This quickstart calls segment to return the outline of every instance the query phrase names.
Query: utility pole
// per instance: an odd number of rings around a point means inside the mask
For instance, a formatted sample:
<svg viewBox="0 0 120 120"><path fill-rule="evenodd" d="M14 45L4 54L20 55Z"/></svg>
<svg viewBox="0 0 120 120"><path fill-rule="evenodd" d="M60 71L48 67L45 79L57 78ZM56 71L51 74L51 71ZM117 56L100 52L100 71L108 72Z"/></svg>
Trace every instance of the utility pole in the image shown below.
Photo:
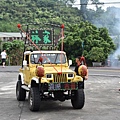
<svg viewBox="0 0 120 120"><path fill-rule="evenodd" d="M86 16L86 9L88 2L88 0L80 0L80 7L81 15L84 21L86 19L85 14Z"/></svg>

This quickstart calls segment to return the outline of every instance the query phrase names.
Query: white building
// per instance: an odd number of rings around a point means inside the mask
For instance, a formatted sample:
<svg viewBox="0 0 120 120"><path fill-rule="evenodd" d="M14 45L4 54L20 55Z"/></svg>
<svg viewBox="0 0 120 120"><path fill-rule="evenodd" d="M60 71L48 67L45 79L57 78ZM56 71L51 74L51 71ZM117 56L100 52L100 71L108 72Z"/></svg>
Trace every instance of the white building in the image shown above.
<svg viewBox="0 0 120 120"><path fill-rule="evenodd" d="M23 33L22 34L19 32L0 32L0 40L5 41L19 40L23 39L26 35ZM23 34L23 38L22 36L22 35Z"/></svg>

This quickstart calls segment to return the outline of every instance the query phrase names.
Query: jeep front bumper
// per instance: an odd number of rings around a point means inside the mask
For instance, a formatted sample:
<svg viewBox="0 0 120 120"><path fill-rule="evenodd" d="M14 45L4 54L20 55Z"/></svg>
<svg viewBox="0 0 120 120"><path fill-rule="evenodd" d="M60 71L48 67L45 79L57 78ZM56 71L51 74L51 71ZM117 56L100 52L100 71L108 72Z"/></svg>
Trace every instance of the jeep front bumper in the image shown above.
<svg viewBox="0 0 120 120"><path fill-rule="evenodd" d="M84 82L82 81L78 82L73 82L59 83L43 83L42 86L43 90L46 91L56 91L63 90L61 91L72 90L77 90L83 88L84 90Z"/></svg>

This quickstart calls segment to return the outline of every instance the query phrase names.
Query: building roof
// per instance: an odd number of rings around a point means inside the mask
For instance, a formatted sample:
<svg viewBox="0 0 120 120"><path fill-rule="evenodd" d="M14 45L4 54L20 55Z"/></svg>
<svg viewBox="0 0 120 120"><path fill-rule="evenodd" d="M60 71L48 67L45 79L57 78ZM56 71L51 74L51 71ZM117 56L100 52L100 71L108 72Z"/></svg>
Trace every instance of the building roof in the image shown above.
<svg viewBox="0 0 120 120"><path fill-rule="evenodd" d="M10 37L8 38L13 37L22 37L20 32L0 32L0 38L6 37ZM23 33L23 35L22 33L23 37L27 36Z"/></svg>

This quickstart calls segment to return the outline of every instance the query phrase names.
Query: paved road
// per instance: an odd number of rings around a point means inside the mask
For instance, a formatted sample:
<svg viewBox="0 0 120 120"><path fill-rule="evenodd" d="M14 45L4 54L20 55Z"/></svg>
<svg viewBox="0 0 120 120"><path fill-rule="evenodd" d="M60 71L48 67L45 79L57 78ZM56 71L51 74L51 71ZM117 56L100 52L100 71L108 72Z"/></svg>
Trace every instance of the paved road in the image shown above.
<svg viewBox="0 0 120 120"><path fill-rule="evenodd" d="M18 72L0 72L0 109L1 107L0 114L0 120L119 120L120 116L119 114L120 112L120 90L119 92L120 84L120 78L118 77L104 76L94 75L90 74L89 78L90 79L85 82L85 88L86 102L84 108L81 110L74 110L71 105L70 100L63 102L55 101L57 102L48 101L43 103L39 112L33 112L29 111L27 98L25 102L19 102L16 100L15 93L15 86L17 78ZM105 73L109 73L109 71L107 70L103 72ZM119 73L118 69L117 72L113 72L113 74L115 73ZM101 74L102 70L98 72ZM92 73L92 71L89 72Z"/></svg>
<svg viewBox="0 0 120 120"><path fill-rule="evenodd" d="M6 66L4 69L1 65L0 68L0 72L18 72L20 67L22 66Z"/></svg>

